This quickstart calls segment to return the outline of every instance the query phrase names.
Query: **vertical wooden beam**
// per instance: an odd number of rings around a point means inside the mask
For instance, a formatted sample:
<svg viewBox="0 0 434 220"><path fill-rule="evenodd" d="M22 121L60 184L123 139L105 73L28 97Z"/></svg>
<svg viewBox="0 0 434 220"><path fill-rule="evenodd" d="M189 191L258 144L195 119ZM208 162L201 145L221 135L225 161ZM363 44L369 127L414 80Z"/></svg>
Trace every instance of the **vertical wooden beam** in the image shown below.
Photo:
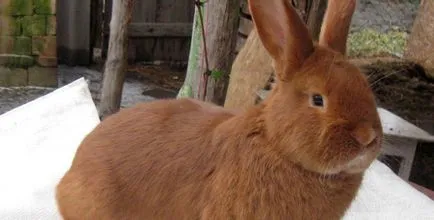
<svg viewBox="0 0 434 220"><path fill-rule="evenodd" d="M262 44L255 28L250 33L244 46L240 51L235 60L232 67L227 95L224 106L228 108L247 108L254 105L256 101L257 92L265 86L273 73L272 60L270 56Z"/></svg>
<svg viewBox="0 0 434 220"><path fill-rule="evenodd" d="M112 15L110 23L110 32L108 54L107 60L105 66L101 96L101 102L99 108L99 113L102 118L104 118L118 111L120 107L124 80L127 67L127 58L128 36L127 29L131 19L133 0L114 0L112 8Z"/></svg>
<svg viewBox="0 0 434 220"><path fill-rule="evenodd" d="M314 40L318 40L322 23L323 18L327 5L327 0L292 0L292 2L294 6L297 10L299 14L304 21L307 25L311 33Z"/></svg>
<svg viewBox="0 0 434 220"><path fill-rule="evenodd" d="M209 45L208 49L210 69L214 72L222 75L217 76L217 74L210 77L205 100L216 104L223 105L225 100L227 88L229 80L229 75L235 55L238 28L239 14L239 10L240 0L222 0L218 1L208 1L206 5L208 12L206 17L207 23L207 32Z"/></svg>
<svg viewBox="0 0 434 220"><path fill-rule="evenodd" d="M202 79L202 75L207 71L206 66L206 57L208 58L211 75L208 80L205 100L216 104L223 105L226 94L229 73L235 56L236 39L239 17L239 10L240 0L222 0L218 1L205 1L201 9L203 17L207 47L207 57L203 52L204 47L203 43L201 27L201 21L197 8L195 12L195 19L193 27L192 43L186 81L183 88L180 93L179 97L188 96L198 98L202 98L200 92L199 85L204 86ZM188 90L187 94L182 92Z"/></svg>
<svg viewBox="0 0 434 220"><path fill-rule="evenodd" d="M311 32L314 41L318 41L320 33L324 15L327 7L327 0L312 0L309 5L309 8L305 9L309 12L305 21L308 27L308 28Z"/></svg>
<svg viewBox="0 0 434 220"><path fill-rule="evenodd" d="M426 75L432 79L434 79L434 41L433 37L434 31L434 0L425 0L421 1L418 12L412 27L411 34L409 38L407 43L407 47L404 53L404 58L412 61L417 63L421 65L427 70Z"/></svg>

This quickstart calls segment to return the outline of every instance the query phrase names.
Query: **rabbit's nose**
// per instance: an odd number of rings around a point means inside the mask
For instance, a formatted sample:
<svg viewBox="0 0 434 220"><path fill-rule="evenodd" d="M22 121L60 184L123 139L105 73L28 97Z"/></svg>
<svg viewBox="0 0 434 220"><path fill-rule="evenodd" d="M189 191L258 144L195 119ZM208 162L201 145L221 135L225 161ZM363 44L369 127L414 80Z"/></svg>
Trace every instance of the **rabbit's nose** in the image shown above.
<svg viewBox="0 0 434 220"><path fill-rule="evenodd" d="M370 144L374 142L377 136L375 131L372 126L366 123L363 123L354 129L351 134L356 141L362 146L365 147L370 146Z"/></svg>

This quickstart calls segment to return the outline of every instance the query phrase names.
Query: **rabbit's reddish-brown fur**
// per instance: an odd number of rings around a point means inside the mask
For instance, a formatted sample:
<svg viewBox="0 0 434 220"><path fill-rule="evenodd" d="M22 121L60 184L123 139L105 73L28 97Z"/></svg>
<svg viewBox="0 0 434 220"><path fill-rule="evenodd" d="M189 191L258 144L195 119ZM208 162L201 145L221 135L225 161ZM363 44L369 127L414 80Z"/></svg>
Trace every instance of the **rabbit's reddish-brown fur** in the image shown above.
<svg viewBox="0 0 434 220"><path fill-rule="evenodd" d="M366 79L357 68L346 61L340 42L348 30L344 30L335 37L323 37L318 44L314 45L305 26L287 0L250 0L249 4L258 33L265 47L274 60L278 81L271 95L262 103L243 112L235 112L191 99L161 100L125 109L107 118L84 139L77 152L72 165L57 187L57 199L60 212L65 220L108 219L338 219L342 217L356 194L363 176L363 172L377 156L382 140L381 126L373 96ZM324 102L324 107L313 105L313 94L322 95ZM347 20L326 19L325 22L336 22L338 27L344 27ZM338 0L329 0L329 5L339 6ZM321 30L328 36L327 32L340 31L331 28ZM334 9L329 7L329 18ZM340 1L342 6L348 1Z"/></svg>

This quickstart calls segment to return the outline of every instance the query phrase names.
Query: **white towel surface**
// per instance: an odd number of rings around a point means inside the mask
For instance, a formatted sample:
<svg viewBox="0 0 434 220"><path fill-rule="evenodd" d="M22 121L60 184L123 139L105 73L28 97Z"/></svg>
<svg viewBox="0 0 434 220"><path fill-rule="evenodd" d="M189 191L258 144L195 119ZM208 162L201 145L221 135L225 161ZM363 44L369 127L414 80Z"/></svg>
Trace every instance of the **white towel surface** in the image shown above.
<svg viewBox="0 0 434 220"><path fill-rule="evenodd" d="M69 167L78 146L82 140L99 122L98 114L85 80L81 78L44 96L8 112L0 116L0 220L43 220L60 219L54 199L54 187Z"/></svg>
<svg viewBox="0 0 434 220"><path fill-rule="evenodd" d="M379 161L377 159L366 172L362 185L354 202L353 202L344 219L347 220L369 220L373 219L384 220L411 220L434 219L434 201L418 191L409 184L393 173L391 169Z"/></svg>
<svg viewBox="0 0 434 220"><path fill-rule="evenodd" d="M54 188L70 165L78 146L82 140L99 122L98 115L86 83L82 78L49 94L0 116L0 220L52 220L60 219L54 197ZM358 196L345 216L345 220L387 219L394 220L401 219L405 220L412 219L434 219L434 202L395 175L389 168L377 160L368 170Z"/></svg>

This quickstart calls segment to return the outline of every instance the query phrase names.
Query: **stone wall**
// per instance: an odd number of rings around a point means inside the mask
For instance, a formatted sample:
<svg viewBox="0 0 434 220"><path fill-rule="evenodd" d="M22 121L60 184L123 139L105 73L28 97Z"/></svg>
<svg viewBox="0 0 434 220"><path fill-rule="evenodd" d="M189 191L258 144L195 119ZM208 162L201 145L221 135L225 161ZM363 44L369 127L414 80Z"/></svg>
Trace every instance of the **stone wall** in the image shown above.
<svg viewBox="0 0 434 220"><path fill-rule="evenodd" d="M56 0L0 0L0 86L44 86L53 87L57 86L56 23Z"/></svg>

